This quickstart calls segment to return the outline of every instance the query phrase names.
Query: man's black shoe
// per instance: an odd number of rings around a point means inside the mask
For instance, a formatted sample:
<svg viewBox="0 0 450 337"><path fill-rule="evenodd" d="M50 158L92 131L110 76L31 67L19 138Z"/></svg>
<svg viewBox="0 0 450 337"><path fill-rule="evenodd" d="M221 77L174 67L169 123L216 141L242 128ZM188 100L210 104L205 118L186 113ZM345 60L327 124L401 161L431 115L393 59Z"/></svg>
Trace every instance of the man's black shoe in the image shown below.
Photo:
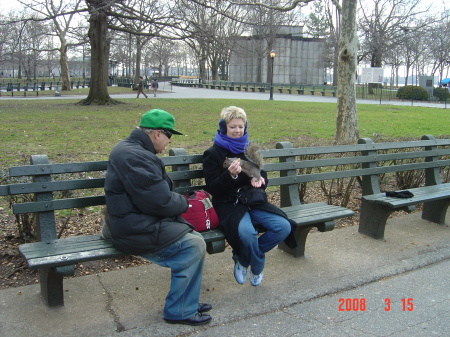
<svg viewBox="0 0 450 337"><path fill-rule="evenodd" d="M201 313L207 312L211 310L212 309L212 305L211 305L207 303L199 303L198 308L198 312Z"/></svg>
<svg viewBox="0 0 450 337"><path fill-rule="evenodd" d="M201 313L197 313L189 318L182 320L173 320L164 318L164 319L167 323L174 324L181 324L195 326L201 325L209 323L212 319L210 315Z"/></svg>

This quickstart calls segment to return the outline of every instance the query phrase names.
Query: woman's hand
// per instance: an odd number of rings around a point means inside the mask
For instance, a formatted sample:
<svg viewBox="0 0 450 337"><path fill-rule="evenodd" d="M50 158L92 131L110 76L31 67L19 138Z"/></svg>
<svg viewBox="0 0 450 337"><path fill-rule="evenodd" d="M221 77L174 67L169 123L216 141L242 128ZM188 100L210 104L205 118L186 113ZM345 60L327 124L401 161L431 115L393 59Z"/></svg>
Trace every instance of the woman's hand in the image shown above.
<svg viewBox="0 0 450 337"><path fill-rule="evenodd" d="M237 178L238 174L240 173L242 169L240 165L240 161L239 159L235 159L228 168L229 173L230 173L233 178Z"/></svg>
<svg viewBox="0 0 450 337"><path fill-rule="evenodd" d="M265 185L265 181L263 177L261 177L258 181L258 179L253 177L251 180L251 185L256 188L258 188L262 186L263 185Z"/></svg>

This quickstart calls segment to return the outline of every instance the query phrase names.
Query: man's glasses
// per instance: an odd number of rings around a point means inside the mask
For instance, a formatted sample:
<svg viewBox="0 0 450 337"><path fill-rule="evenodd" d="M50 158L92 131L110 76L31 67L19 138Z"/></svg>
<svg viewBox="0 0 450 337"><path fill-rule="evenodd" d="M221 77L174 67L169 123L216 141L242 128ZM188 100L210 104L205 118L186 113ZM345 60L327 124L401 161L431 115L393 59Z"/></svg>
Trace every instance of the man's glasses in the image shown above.
<svg viewBox="0 0 450 337"><path fill-rule="evenodd" d="M162 129L159 131L161 131L166 135L168 139L171 139L172 135L172 132L166 129Z"/></svg>

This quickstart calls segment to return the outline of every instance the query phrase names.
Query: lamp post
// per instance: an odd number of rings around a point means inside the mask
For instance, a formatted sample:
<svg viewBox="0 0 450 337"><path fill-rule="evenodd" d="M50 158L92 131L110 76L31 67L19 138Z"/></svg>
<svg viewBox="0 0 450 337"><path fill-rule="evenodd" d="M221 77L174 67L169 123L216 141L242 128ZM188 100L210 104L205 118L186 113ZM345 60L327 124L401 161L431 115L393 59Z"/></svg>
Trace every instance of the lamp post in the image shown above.
<svg viewBox="0 0 450 337"><path fill-rule="evenodd" d="M270 96L269 100L273 100L273 75L274 63L274 59L276 55L275 51L273 50L271 50L269 54L271 61L271 73L270 78L271 82L270 87Z"/></svg>
<svg viewBox="0 0 450 337"><path fill-rule="evenodd" d="M447 97L449 93L449 89L450 83L449 81L446 86L445 88L444 86L445 91L444 93L445 109L447 108ZM449 67L450 65L450 60L447 60L446 62Z"/></svg>

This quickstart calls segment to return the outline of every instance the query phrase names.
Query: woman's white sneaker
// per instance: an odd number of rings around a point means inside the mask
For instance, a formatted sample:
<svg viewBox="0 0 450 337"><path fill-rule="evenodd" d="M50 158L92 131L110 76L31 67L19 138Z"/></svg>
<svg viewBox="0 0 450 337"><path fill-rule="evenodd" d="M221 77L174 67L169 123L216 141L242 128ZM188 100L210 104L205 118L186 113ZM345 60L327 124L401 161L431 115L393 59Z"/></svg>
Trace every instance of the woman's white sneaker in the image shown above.
<svg viewBox="0 0 450 337"><path fill-rule="evenodd" d="M260 274L254 275L250 270L250 282L253 286L257 286L261 284L263 277L263 273L261 272Z"/></svg>
<svg viewBox="0 0 450 337"><path fill-rule="evenodd" d="M237 282L242 285L243 284L246 282L247 270L247 268L245 268L237 261L235 262L234 271L234 276Z"/></svg>

